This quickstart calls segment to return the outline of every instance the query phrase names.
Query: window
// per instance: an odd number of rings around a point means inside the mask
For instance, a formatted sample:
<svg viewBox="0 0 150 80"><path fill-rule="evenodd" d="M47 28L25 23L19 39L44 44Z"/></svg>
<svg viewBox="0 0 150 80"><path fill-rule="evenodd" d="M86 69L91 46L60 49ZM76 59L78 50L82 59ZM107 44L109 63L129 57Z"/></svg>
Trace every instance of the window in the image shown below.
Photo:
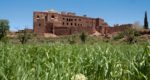
<svg viewBox="0 0 150 80"><path fill-rule="evenodd" d="M71 19L68 20L71 21Z"/></svg>
<svg viewBox="0 0 150 80"><path fill-rule="evenodd" d="M74 19L75 22L77 19Z"/></svg>
<svg viewBox="0 0 150 80"><path fill-rule="evenodd" d="M73 23L70 24L73 25Z"/></svg>
<svg viewBox="0 0 150 80"><path fill-rule="evenodd" d="M81 21L81 19L78 20Z"/></svg>
<svg viewBox="0 0 150 80"><path fill-rule="evenodd" d="M37 18L39 18L39 15L37 15Z"/></svg>
<svg viewBox="0 0 150 80"><path fill-rule="evenodd" d="M99 26L99 29L102 29L102 26Z"/></svg>
<svg viewBox="0 0 150 80"><path fill-rule="evenodd" d="M65 18L62 19L65 20Z"/></svg>
<svg viewBox="0 0 150 80"><path fill-rule="evenodd" d="M41 26L40 22L39 24L39 28Z"/></svg>
<svg viewBox="0 0 150 80"><path fill-rule="evenodd" d="M55 18L54 14L53 16L52 14L51 18Z"/></svg>
<svg viewBox="0 0 150 80"><path fill-rule="evenodd" d="M75 27L77 25L75 22Z"/></svg>
<svg viewBox="0 0 150 80"><path fill-rule="evenodd" d="M68 22L67 25L69 25Z"/></svg>
<svg viewBox="0 0 150 80"><path fill-rule="evenodd" d="M45 21L49 20L48 19L46 15L45 17Z"/></svg>
<svg viewBox="0 0 150 80"><path fill-rule="evenodd" d="M64 21L62 24L64 25Z"/></svg>
<svg viewBox="0 0 150 80"><path fill-rule="evenodd" d="M39 22L38 27L38 32L40 32L40 30L41 24Z"/></svg>

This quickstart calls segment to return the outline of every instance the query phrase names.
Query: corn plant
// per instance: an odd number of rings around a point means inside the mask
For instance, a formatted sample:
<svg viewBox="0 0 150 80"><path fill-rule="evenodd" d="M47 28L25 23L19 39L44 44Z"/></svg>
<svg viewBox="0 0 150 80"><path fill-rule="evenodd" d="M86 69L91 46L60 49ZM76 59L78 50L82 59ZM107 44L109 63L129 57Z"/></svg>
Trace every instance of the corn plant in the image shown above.
<svg viewBox="0 0 150 80"><path fill-rule="evenodd" d="M63 44L59 43L33 44L27 44L23 45L19 44L12 44L10 43L6 45L4 43L0 43L0 80L70 80L75 77L79 74L82 74L88 80L149 80L150 78L150 45L148 44L143 45L137 44L124 44L112 45L108 43L97 43L92 45L86 44Z"/></svg>

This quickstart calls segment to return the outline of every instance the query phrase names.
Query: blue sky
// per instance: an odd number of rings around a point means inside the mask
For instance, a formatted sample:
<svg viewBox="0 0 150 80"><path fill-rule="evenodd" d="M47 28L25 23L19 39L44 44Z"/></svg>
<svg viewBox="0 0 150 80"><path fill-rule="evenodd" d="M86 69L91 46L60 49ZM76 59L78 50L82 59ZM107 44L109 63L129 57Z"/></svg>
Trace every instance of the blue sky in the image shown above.
<svg viewBox="0 0 150 80"><path fill-rule="evenodd" d="M14 30L23 29L24 27L28 28L32 28L33 22L33 12L36 11L43 11L47 10L54 9L58 11L65 11L74 12L78 14L76 15L83 15L85 14L90 17L99 17L105 19L106 22L110 25L118 24L131 23L138 22L141 24L143 24L144 13L146 9L147 10L149 18L148 19L150 22L150 0L1 0L0 5L0 19L8 19L10 22L10 29L14 31Z"/></svg>

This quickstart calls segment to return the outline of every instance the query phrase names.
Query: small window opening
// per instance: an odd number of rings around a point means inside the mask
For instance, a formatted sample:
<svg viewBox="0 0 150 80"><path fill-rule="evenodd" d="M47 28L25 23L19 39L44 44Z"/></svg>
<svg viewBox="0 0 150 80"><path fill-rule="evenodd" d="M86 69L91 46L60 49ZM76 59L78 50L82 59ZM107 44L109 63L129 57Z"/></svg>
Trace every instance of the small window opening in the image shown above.
<svg viewBox="0 0 150 80"><path fill-rule="evenodd" d="M64 21L62 24L64 25Z"/></svg>
<svg viewBox="0 0 150 80"><path fill-rule="evenodd" d="M39 28L41 25L42 24L39 24Z"/></svg>
<svg viewBox="0 0 150 80"><path fill-rule="evenodd" d="M37 15L37 18L39 18L39 15Z"/></svg>
<svg viewBox="0 0 150 80"><path fill-rule="evenodd" d="M45 21L49 20L48 19L47 15L46 17L45 15Z"/></svg>
<svg viewBox="0 0 150 80"><path fill-rule="evenodd" d="M54 14L53 16L52 14L51 18L55 18Z"/></svg>
<svg viewBox="0 0 150 80"><path fill-rule="evenodd" d="M77 25L75 22L75 27Z"/></svg>

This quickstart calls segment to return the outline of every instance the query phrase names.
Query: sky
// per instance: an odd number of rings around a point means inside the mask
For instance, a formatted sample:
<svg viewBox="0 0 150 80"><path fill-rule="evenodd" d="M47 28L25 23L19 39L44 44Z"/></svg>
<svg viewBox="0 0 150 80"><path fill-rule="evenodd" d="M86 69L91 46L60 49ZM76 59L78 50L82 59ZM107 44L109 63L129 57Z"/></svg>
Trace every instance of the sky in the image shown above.
<svg viewBox="0 0 150 80"><path fill-rule="evenodd" d="M150 23L150 0L1 0L0 5L0 19L5 19L9 20L10 24L10 30L14 31L26 28L33 28L33 12L36 11L45 11L53 9L60 12L62 11L71 12L75 12L76 14L81 16L86 14L89 17L98 18L96 17L102 18L111 26L113 26L115 24L125 24L138 22L143 26L144 14L146 10L148 14L148 19Z"/></svg>

